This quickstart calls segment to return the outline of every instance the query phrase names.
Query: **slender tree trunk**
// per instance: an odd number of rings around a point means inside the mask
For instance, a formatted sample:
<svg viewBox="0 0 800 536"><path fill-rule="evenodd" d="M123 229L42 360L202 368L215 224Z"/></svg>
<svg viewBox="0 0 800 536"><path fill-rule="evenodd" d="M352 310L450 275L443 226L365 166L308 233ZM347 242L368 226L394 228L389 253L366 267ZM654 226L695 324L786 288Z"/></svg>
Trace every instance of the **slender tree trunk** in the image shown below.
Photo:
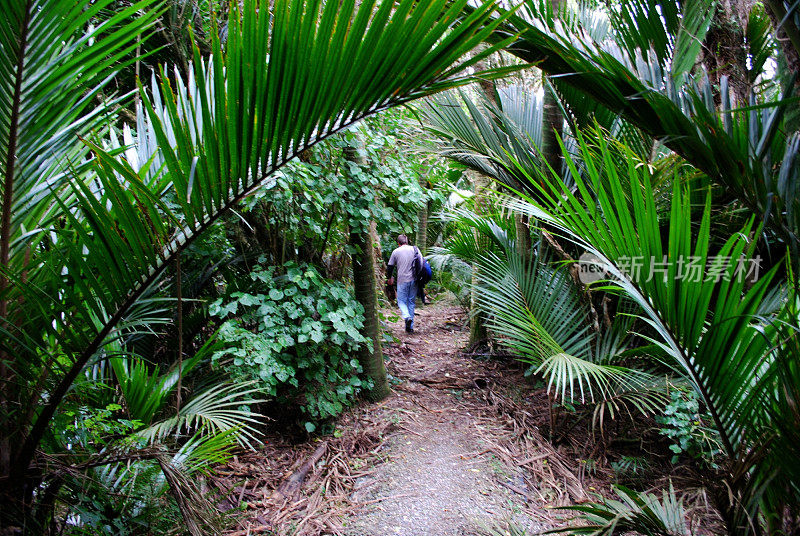
<svg viewBox="0 0 800 536"><path fill-rule="evenodd" d="M426 203L418 212L417 245L423 255L427 253L427 239L428 217L428 203Z"/></svg>
<svg viewBox="0 0 800 536"><path fill-rule="evenodd" d="M176 388L176 417L180 416L181 402L181 397L183 374L183 309L182 286L182 277L180 255L176 256L176 282L177 314L177 346L178 344L177 354L178 378Z"/></svg>
<svg viewBox="0 0 800 536"><path fill-rule="evenodd" d="M722 76L728 76L729 89L733 100L731 104L733 108L747 105L748 95L752 89L747 78L747 45L745 41L745 32L750 11L754 3L753 0L721 0L717 5L712 22L704 40L702 59L714 91L715 100L719 103L720 97L719 86Z"/></svg>
<svg viewBox="0 0 800 536"><path fill-rule="evenodd" d="M353 280L356 300L364 307L364 327L362 331L363 335L371 340L371 344L362 346L357 356L359 361L368 377L373 381L373 387L366 396L373 401L384 399L390 393L385 367L381 343L381 332L377 312L378 308L377 302L374 253L368 233L354 232L350 234L350 243L356 251L352 254Z"/></svg>
<svg viewBox="0 0 800 536"><path fill-rule="evenodd" d="M471 301L470 308L471 312L470 319L470 330L469 345L473 345L487 339L488 336L483 315L479 314L477 308L477 287L480 281L480 275L477 266L473 264L472 280ZM488 177L476 171L471 170L469 173L473 186L474 200L474 210L478 215L486 212L487 201L485 192L489 188L490 182ZM475 235L475 240L481 240L481 237L477 231L473 231Z"/></svg>
<svg viewBox="0 0 800 536"><path fill-rule="evenodd" d="M561 176L562 156L557 139L563 135L563 125L564 119L553 88L548 79L543 73L542 78L543 95L542 108L542 145L541 150L545 161ZM550 0L553 16L557 17L565 0Z"/></svg>
<svg viewBox="0 0 800 536"><path fill-rule="evenodd" d="M793 97L800 94L800 29L794 23L791 16L787 17L786 5L780 0L766 0L764 3L774 27L777 29L777 41L785 60L785 68L792 74L796 75ZM800 107L791 104L786 111L785 127L788 132L795 132L800 131Z"/></svg>
<svg viewBox="0 0 800 536"><path fill-rule="evenodd" d="M494 81L489 79L478 79L478 89L489 102L496 107L500 107L497 98L497 90ZM487 70L489 67L488 61L484 59L476 63L474 67L476 71L480 71Z"/></svg>
<svg viewBox="0 0 800 536"><path fill-rule="evenodd" d="M351 229L349 236L350 245L355 249L352 254L353 282L356 300L363 306L365 319L362 334L370 340L370 344L362 346L358 353L357 359L373 384L372 388L366 395L368 399L375 401L385 398L390 392L382 351L380 323L378 317L377 290L375 270L375 254L370 233L370 225L363 226L359 229ZM364 157L355 149L347 147L345 151L345 158L362 166L366 164Z"/></svg>
<svg viewBox="0 0 800 536"><path fill-rule="evenodd" d="M427 233L428 225L429 201L426 201L418 211L418 223L416 244L423 255L427 253L427 244L428 240ZM427 181L424 177L420 177L419 180L420 187L424 190L428 189Z"/></svg>
<svg viewBox="0 0 800 536"><path fill-rule="evenodd" d="M470 330L469 345L471 346L488 339L484 316L478 313L477 304L477 287L480 281L480 274L477 266L473 264L470 312ZM486 192L490 185L490 178L472 169L469 173L473 188L474 210L476 214L486 213ZM499 107L496 88L494 82L490 80L479 80L479 89L487 101L496 107ZM488 63L483 60L475 64L476 70L484 70L488 68ZM480 240L480 234L473 230L476 240Z"/></svg>
<svg viewBox="0 0 800 536"><path fill-rule="evenodd" d="M386 279L386 264L384 263L381 245L380 238L377 232L377 225L374 219L369 224L369 237L373 252L374 266L374 272L376 280L376 285L378 289L380 293L380 283Z"/></svg>
<svg viewBox="0 0 800 536"><path fill-rule="evenodd" d="M547 163L557 174L561 175L562 165L562 155L558 140L563 134L563 116L553 89L551 85L547 82L548 78L543 76L543 82L544 90L542 107L543 112L542 117L543 122L542 129L542 153L544 158Z"/></svg>
<svg viewBox="0 0 800 536"><path fill-rule="evenodd" d="M515 223L517 238L517 248L521 255L526 255L530 252L531 246L531 240L527 217L521 214L515 214ZM501 104L498 100L498 96L495 84L490 80L479 80L479 87L482 93L487 100L498 109L502 108ZM476 63L476 69L486 69L488 66L485 61Z"/></svg>
<svg viewBox="0 0 800 536"><path fill-rule="evenodd" d="M527 216L523 214L515 214L514 216L516 232L516 247L518 252L521 256L526 257L530 255L532 248L532 241L529 226L528 227L529 220Z"/></svg>

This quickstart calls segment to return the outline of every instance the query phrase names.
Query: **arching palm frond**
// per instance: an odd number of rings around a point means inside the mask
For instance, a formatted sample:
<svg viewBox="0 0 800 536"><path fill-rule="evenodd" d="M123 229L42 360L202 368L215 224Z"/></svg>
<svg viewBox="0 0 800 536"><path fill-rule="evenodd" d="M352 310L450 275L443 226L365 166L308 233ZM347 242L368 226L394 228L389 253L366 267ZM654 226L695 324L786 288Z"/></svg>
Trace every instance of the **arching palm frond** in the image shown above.
<svg viewBox="0 0 800 536"><path fill-rule="evenodd" d="M531 170L541 164L539 149L542 140L541 99L535 92L522 88L508 88L499 90L501 109L485 100L480 108L462 94L458 97L449 93L433 99L420 108L426 122L425 128L439 138L441 144L440 153L445 157L450 158L497 180L502 183L516 188L520 187L519 177L508 155L513 155L518 161Z"/></svg>
<svg viewBox="0 0 800 536"><path fill-rule="evenodd" d="M18 318L4 324L3 350L15 358L14 367L35 369L42 381L35 378L19 392L33 393L44 404L33 414L3 428L16 434L11 479L19 483L60 403L77 376L106 342L122 335L118 330L173 259L196 237L299 152L368 115L468 81L461 73L497 48L489 48L467 60L460 60L500 23L489 19L495 8L490 1L464 16L465 0L450 2L443 0L388 2L321 2L314 0L270 3L266 0L249 0L233 6L224 45L214 36L211 58L203 58L195 47L192 74L185 81L161 71L158 91L141 91L143 114L134 137L129 131L123 141L137 147L120 156L102 149L100 141L90 146L98 159L87 172L92 180L70 176L69 191L56 199L52 217L26 238L29 244L47 241L47 248L34 249L25 270L8 274L12 284L0 298L18 302Z"/></svg>
<svg viewBox="0 0 800 536"><path fill-rule="evenodd" d="M548 389L554 391L558 398L601 404L601 413L607 411L612 417L626 406L646 414L652 414L664 402L663 387L652 375L636 369L610 364L611 356L595 354L596 349L612 349L611 345L598 344L598 335L591 330L588 307L582 302L572 277L565 268L556 269L549 266L537 256L530 258L520 255L512 246L501 255L488 254L478 261L481 275L481 283L477 290L477 305L485 315L488 327L499 336L500 342L519 355L521 359L531 365L531 371L541 375L548 381Z"/></svg>
<svg viewBox="0 0 800 536"><path fill-rule="evenodd" d="M440 255L454 255L464 262L472 263L480 259L489 252L501 252L509 247L513 247L516 232L513 220L508 214L504 216L498 215L493 216L478 214L465 208L456 207L440 215L440 219L451 226L444 244L442 248L437 248L435 252Z"/></svg>
<svg viewBox="0 0 800 536"><path fill-rule="evenodd" d="M490 39L496 40L518 34L519 38L508 50L523 60L534 63L553 79L568 107L585 108L578 100L583 97L599 103L601 115L618 114L626 121L670 149L707 174L767 224L766 228L791 245L796 259L800 246L800 222L796 210L800 172L798 135L779 129L792 93L788 84L777 100L765 93L760 100L753 95L748 103L735 103L724 76L720 82L718 105L708 79L691 77L687 71L696 61L699 44L713 12L713 2L706 0L684 3L637 0L632 10L613 7L614 36L622 39L620 48L615 41L594 41L584 33L574 32L560 35L521 16L514 15ZM755 61L764 60L766 48L755 39ZM645 14L664 11L665 16L649 17ZM754 108L737 108L746 105Z"/></svg>
<svg viewBox="0 0 800 536"><path fill-rule="evenodd" d="M30 246L30 237L21 242L23 235L38 228L42 220L54 207L52 196L59 193L72 174L84 171L84 162L90 150L80 139L108 124L108 115L126 96L107 98L103 94L112 77L126 66L127 59L138 44L131 36L139 35L146 41L147 32L159 15L155 0L139 0L115 12L112 18L98 18L114 1L76 2L69 0L4 0L0 6L4 14L0 26L0 76L3 86L0 96L0 172L2 179L2 235L3 257L0 261L3 267L23 264L21 251Z"/></svg>
<svg viewBox="0 0 800 536"><path fill-rule="evenodd" d="M627 179L620 179L616 165L602 165L612 154L601 141L600 160L593 158L585 140L581 139L583 160L590 182L586 185L579 181L577 192L571 192L551 180L549 191L543 187L536 201L510 200L510 205L557 228L562 235L597 256L616 287L641 307L642 315L655 334L650 337L672 361L703 399L721 436L727 455L733 458L747 445L762 445L771 435L769 399L778 388L778 362L774 351L775 329L773 323L760 317L761 304L769 295L776 268L752 281L752 248L746 239L751 231L749 227L732 236L715 252L710 246L711 212L708 199L697 227L686 224L692 220L693 200L690 190L675 182L668 222L660 222L647 169L630 162ZM642 186L626 191L623 185L629 181ZM767 474L752 477L763 482L770 481ZM578 173L572 161L566 157L572 173ZM668 225L668 235L662 236L662 225ZM690 267L690 262L700 269L698 273Z"/></svg>
<svg viewBox="0 0 800 536"><path fill-rule="evenodd" d="M195 430L202 436L211 436L230 433L230 439L251 448L260 433L253 427L263 420L261 416L241 407L265 401L254 386L255 381L236 385L217 384L195 395L183 405L177 415L165 419L137 432L136 436L152 443L164 441L166 437L173 434L190 433Z"/></svg>

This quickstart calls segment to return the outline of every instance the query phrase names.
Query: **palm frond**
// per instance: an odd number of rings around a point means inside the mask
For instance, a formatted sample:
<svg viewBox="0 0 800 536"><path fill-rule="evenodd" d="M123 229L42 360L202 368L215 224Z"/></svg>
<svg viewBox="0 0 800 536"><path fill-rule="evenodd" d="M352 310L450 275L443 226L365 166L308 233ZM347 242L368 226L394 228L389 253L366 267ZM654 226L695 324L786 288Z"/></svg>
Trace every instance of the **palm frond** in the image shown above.
<svg viewBox="0 0 800 536"><path fill-rule="evenodd" d="M596 536L610 536L629 532L633 532L650 536L687 536L691 533L686 522L686 513L681 499L677 497L671 483L670 488L663 491L661 499L651 493L635 491L619 485L613 487L620 500L604 499L602 503L590 503L562 508L566 510L581 512L580 519L587 523L567 528L548 531L544 534L584 534Z"/></svg>
<svg viewBox="0 0 800 536"><path fill-rule="evenodd" d="M500 252L513 245L515 240L515 229L513 220L508 214L491 216L478 214L466 208L456 207L439 216L441 220L451 227L443 247L436 251L440 254L447 254L454 255L462 261L468 263L473 263L488 252Z"/></svg>
<svg viewBox="0 0 800 536"><path fill-rule="evenodd" d="M167 399L174 390L178 382L178 378L191 372L202 359L210 357L219 344L214 333L192 357L181 361L181 366L176 365L162 375L158 366L151 368L140 357L111 357L109 361L121 389L126 409L131 418L141 421L146 425L152 423L158 412L162 410Z"/></svg>
<svg viewBox="0 0 800 536"><path fill-rule="evenodd" d="M608 363L610 355L594 354L596 349L614 350L614 344L599 345L596 333L591 330L587 305L582 302L572 277L567 270L551 268L539 255L530 258L518 254L512 245L501 255L489 254L478 260L481 281L477 289L477 305L486 317L487 326L498 336L500 341L531 366L533 373L542 375L555 395L563 400L570 399L585 403L589 401L600 405L598 417L607 413L613 418L625 408L630 408L645 414L653 414L664 401L663 384L646 372Z"/></svg>
<svg viewBox="0 0 800 536"><path fill-rule="evenodd" d="M622 180L608 160L612 154L600 140L601 162L594 162L585 140L581 140L583 160L590 179L591 190L581 182L573 193L551 181L552 191L542 187L537 203L511 200L511 205L558 228L563 235L599 257L617 287L642 308L644 318L658 336L653 341L679 366L707 405L723 438L727 452L731 456L746 434L759 435L764 419L765 406L757 401L758 394L772 382L769 325L759 325L755 317L776 270L765 274L748 290L744 275L736 268L748 263L752 253L746 241L747 229L731 237L715 255L710 251L710 205L707 201L695 238L686 222L691 220L692 196L675 183L667 239L663 238L647 169L630 164L627 179ZM669 258L664 274L644 273L631 268L631 258L651 264ZM679 259L694 260L702 269L698 278L679 272ZM629 180L642 186L625 193L623 184ZM716 271L719 277L708 277L707 269ZM577 174L574 164L567 158L571 171ZM627 263L628 273L619 267ZM607 163L602 169L597 165Z"/></svg>
<svg viewBox="0 0 800 536"><path fill-rule="evenodd" d="M147 37L146 33L160 13L154 0L140 0L116 11L112 17L104 20L98 17L114 1L76 2L68 0L22 0L2 3L4 15L0 28L0 75L5 89L0 94L0 172L2 176L3 252L0 262L3 266L23 261L19 251L30 245L30 238L20 243L22 236L35 229L53 208L52 195L59 193L70 177L71 165L83 171L90 149L79 140L107 123L107 114L125 97L105 98L102 93L114 74L124 68L137 44L132 35Z"/></svg>
<svg viewBox="0 0 800 536"><path fill-rule="evenodd" d="M25 307L19 309L25 327L37 325L62 343L58 349L14 346L22 337L3 338L22 366L54 351L67 370L45 387L47 398L30 428L25 423L16 428L27 430L16 452L16 468L23 471L62 399L83 368L119 327L146 290L159 280L166 267L188 244L299 152L370 114L470 81L464 70L499 47L493 46L463 61L464 54L481 43L506 16L491 20L496 7L490 1L463 15L466 0L451 2L436 0L373 3L300 1L280 2L271 9L267 0L250 0L232 7L224 47L213 31L212 56L204 59L195 46L192 73L185 81L178 77L171 79L162 67L157 91L141 90L143 107L136 134L124 134L137 150L120 157L96 144L90 145L97 158L88 181L70 175L70 191L57 201L58 215L26 239L49 241L47 253L30 259L25 282L18 276L15 292L26 292ZM208 420L221 428L234 425L232 419L220 414L218 421ZM505 72L501 69L484 75L495 76ZM15 330L18 326L5 324L4 329Z"/></svg>
<svg viewBox="0 0 800 536"><path fill-rule="evenodd" d="M779 99L758 102L753 94L749 103L735 103L723 77L718 108L708 79L687 76L686 69L692 62L712 11L711 2L704 1L681 3L638 0L632 12L627 5L612 8L616 37L623 37L621 48L611 41L593 41L580 31L559 35L520 16L513 16L490 39L496 40L516 34L520 36L508 50L523 60L534 63L553 78L569 106L586 96L602 105L603 113L612 112L675 152L723 186L766 223L766 227L790 244L794 252L800 251L800 221L793 207L797 204L798 173L796 135L778 132L792 89L787 83ZM663 12L663 16L646 17L646 13ZM697 18L687 18L689 12L696 14ZM778 183L784 186L776 196Z"/></svg>
<svg viewBox="0 0 800 536"><path fill-rule="evenodd" d="M508 185L518 188L520 184L512 164L507 155L512 154L530 170L542 164L538 151L542 141L542 99L531 89L514 86L499 90L500 107L484 100L479 108L462 93L459 98L450 92L431 100L422 106L420 111L425 119L425 128L441 140L439 151L442 156L452 159Z"/></svg>
<svg viewBox="0 0 800 536"><path fill-rule="evenodd" d="M182 406L178 414L137 432L136 436L150 443L161 442L170 435L197 430L203 435L217 435L231 432L233 438L245 446L252 447L252 442L257 442L258 430L254 427L262 421L261 416L241 407L265 401L261 397L259 389L253 387L255 381L234 385L219 384L214 385L194 396Z"/></svg>

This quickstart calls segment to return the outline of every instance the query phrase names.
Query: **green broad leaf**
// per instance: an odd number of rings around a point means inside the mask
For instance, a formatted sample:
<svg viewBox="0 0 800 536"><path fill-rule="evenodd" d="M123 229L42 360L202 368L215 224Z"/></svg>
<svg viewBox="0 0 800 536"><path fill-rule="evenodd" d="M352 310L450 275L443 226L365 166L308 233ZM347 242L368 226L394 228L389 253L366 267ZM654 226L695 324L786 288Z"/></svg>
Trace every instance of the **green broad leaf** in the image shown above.
<svg viewBox="0 0 800 536"><path fill-rule="evenodd" d="M255 305L259 303L263 300L263 297L244 293L238 299L239 303L244 306L251 306Z"/></svg>
<svg viewBox="0 0 800 536"><path fill-rule="evenodd" d="M315 343L319 343L323 341L325 337L323 332L318 330L316 330L311 332L310 337Z"/></svg>
<svg viewBox="0 0 800 536"><path fill-rule="evenodd" d="M363 338L363 337L358 330L351 326L347 326L345 331L349 336L355 340L358 340Z"/></svg>
<svg viewBox="0 0 800 536"><path fill-rule="evenodd" d="M278 289L271 289L269 293L269 297L273 300L276 301L282 300L284 297L284 292Z"/></svg>
<svg viewBox="0 0 800 536"><path fill-rule="evenodd" d="M304 425L305 428L308 433L313 433L316 429L316 425L311 422L306 421Z"/></svg>
<svg viewBox="0 0 800 536"><path fill-rule="evenodd" d="M275 313L277 308L271 303L266 303L262 305L257 309L257 315L264 317Z"/></svg>
<svg viewBox="0 0 800 536"><path fill-rule="evenodd" d="M229 315L236 315L238 308L238 301L232 301L224 305L219 305L219 303L213 304L209 309L209 313L213 315L218 317L223 318Z"/></svg>

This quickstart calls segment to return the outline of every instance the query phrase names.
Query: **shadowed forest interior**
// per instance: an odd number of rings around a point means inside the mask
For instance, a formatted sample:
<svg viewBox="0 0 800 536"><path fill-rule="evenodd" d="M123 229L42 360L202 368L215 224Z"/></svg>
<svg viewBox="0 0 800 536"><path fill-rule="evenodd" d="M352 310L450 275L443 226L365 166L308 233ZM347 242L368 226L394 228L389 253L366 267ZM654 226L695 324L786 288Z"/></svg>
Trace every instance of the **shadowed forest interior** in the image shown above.
<svg viewBox="0 0 800 536"><path fill-rule="evenodd" d="M531 536L535 534L800 535L800 0L528 0L520 2L456 0L0 0L0 469L0 534L455 536ZM405 330L386 264L404 234L433 268L425 303L417 302L413 333Z"/></svg>

